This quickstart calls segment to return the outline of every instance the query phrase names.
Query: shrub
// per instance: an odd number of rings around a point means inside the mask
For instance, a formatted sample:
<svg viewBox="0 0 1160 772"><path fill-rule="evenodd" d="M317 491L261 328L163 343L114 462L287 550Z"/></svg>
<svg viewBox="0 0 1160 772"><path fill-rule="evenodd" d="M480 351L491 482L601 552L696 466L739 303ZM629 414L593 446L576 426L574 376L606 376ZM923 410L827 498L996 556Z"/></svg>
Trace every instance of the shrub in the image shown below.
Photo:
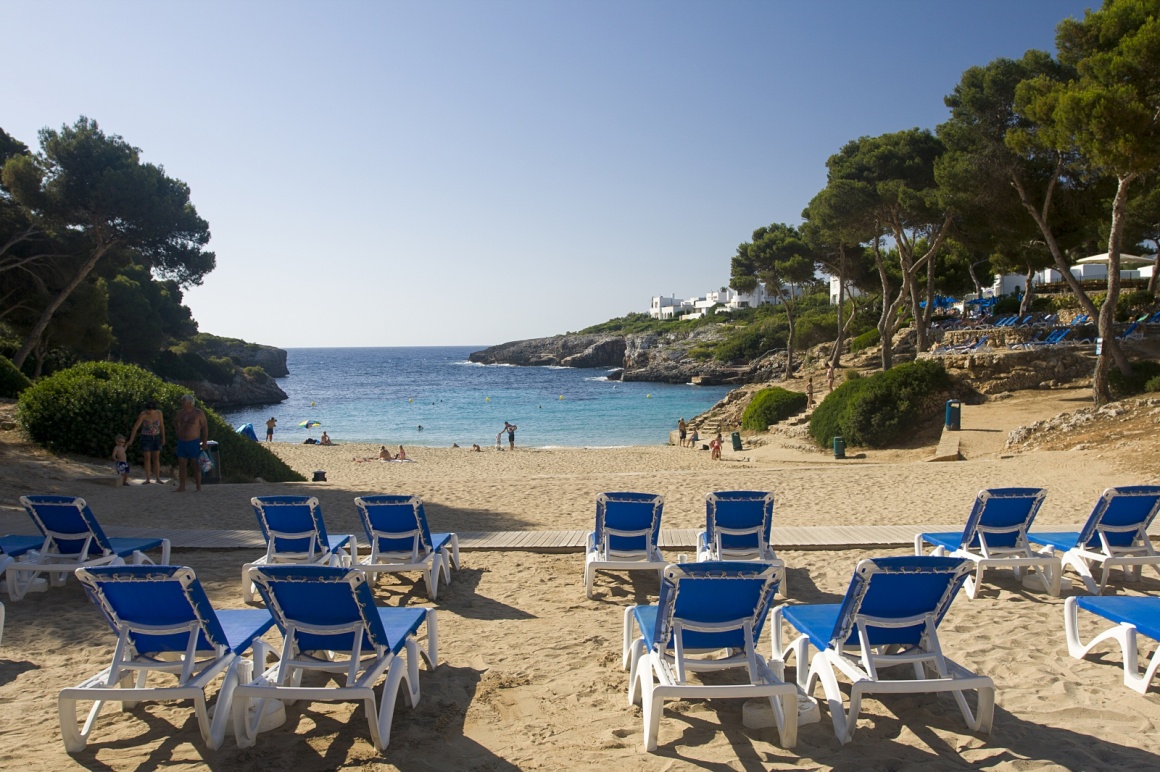
<svg viewBox="0 0 1160 772"><path fill-rule="evenodd" d="M1148 387L1150 382L1160 375L1160 362L1149 360L1132 362L1133 374L1125 377L1113 363L1109 371L1109 384L1112 395L1116 398L1121 398L1148 391L1156 390Z"/></svg>
<svg viewBox="0 0 1160 772"><path fill-rule="evenodd" d="M246 376L253 381L261 384L265 384L269 380L269 376L261 366L249 366L244 368L244 372Z"/></svg>
<svg viewBox="0 0 1160 772"><path fill-rule="evenodd" d="M20 393L31 385L29 378L16 368L8 358L0 356L0 397L9 398L18 397Z"/></svg>
<svg viewBox="0 0 1160 772"><path fill-rule="evenodd" d="M809 433L820 446L827 446L834 436L842 436L848 444L872 447L884 447L895 441L905 432L915 427L920 419L931 412L950 386L949 378L942 365L931 360L918 360L869 377L848 380L828 395L811 416Z"/></svg>
<svg viewBox="0 0 1160 772"><path fill-rule="evenodd" d="M1014 295L1007 295L999 298L994 305L991 312L996 315L1009 315L1019 312L1021 304L1021 297Z"/></svg>
<svg viewBox="0 0 1160 772"><path fill-rule="evenodd" d="M806 394L775 387L762 390L755 394L742 417L742 427L747 430L764 431L767 427L801 411L807 406L808 398Z"/></svg>
<svg viewBox="0 0 1160 772"><path fill-rule="evenodd" d="M151 370L164 379L183 382L206 381L217 384L228 384L233 382L238 368L229 357L216 357L206 358L196 352L167 350L160 353L151 365Z"/></svg>
<svg viewBox="0 0 1160 772"><path fill-rule="evenodd" d="M854 338L850 343L850 352L853 353L864 350L876 345L880 342L880 332L876 327Z"/></svg>
<svg viewBox="0 0 1160 772"><path fill-rule="evenodd" d="M1144 392L1156 392L1160 391L1160 376L1154 376L1147 381L1144 388Z"/></svg>
<svg viewBox="0 0 1160 772"><path fill-rule="evenodd" d="M145 402L153 400L170 421L175 414L185 390L178 386L166 383L147 371L131 365L105 362L92 362L78 365L45 378L23 391L18 404L18 418L33 439L59 452L68 452L103 458L108 456L116 433L128 434ZM304 479L264 447L243 437L212 410L205 409L211 439L219 443L224 468L229 476L261 477L270 482L300 481ZM176 434L167 426L166 442L162 450L162 460L169 465L175 461ZM129 451L130 459L140 464L141 455L136 444Z"/></svg>

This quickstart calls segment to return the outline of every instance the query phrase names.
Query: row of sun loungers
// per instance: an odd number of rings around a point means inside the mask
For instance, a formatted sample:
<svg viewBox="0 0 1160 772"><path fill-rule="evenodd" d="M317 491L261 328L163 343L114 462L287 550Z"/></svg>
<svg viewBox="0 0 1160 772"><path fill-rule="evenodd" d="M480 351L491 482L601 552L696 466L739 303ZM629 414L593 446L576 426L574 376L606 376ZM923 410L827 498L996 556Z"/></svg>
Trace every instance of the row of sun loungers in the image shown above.
<svg viewBox="0 0 1160 772"><path fill-rule="evenodd" d="M1031 527L1047 493L1034 487L980 491L962 532L917 534L914 556L859 560L843 601L835 604L778 605L775 594L785 595L785 565L769 544L775 498L766 491L722 491L706 494L706 528L697 537L697 563L667 564L658 552L663 496L641 493L601 493L585 560L585 589L591 598L596 570L656 570L661 580L657 603L631 606L624 612L622 666L629 671L628 701L643 703L644 747L654 751L665 699L706 698L768 699L783 747L795 746L799 722L817 719L812 693L820 680L836 736L844 744L852 739L864 694L950 692L971 731L990 731L996 690L991 678L973 673L944 656L936 631L960 588L977 599L986 570L1008 568L1058 596L1064 565L1076 570L1091 597L1068 598L1063 609L1069 653L1080 658L1109 638L1123 648L1126 685L1143 693L1160 665L1160 651L1139 674L1136 636L1160 639L1160 598L1101 597L1115 567L1136 579L1146 564L1160 572L1160 560L1145 531L1160 510L1160 486L1130 486L1105 490L1083 527L1074 532L1036 532ZM361 559L354 534L328 536L317 501L307 497L259 497L251 501L269 549L243 571L243 593L257 593L266 608L215 611L191 568L150 564L144 552L160 548L163 564L169 560L168 541L108 540L84 500L56 496L21 498L42 536L1 538L0 568L26 592L42 572L55 585L74 573L118 637L111 667L59 695L62 736L70 753L83 749L104 703L191 698L206 746L221 747L229 724L242 748L284 720L284 704L297 700L347 700L364 702L372 741L379 750L387 746L398 692L413 706L419 701L419 660L433 671L438 663L436 611L431 607L376 607L371 590L378 572L420 571L433 601L439 579L459 564L455 534L431 534L418 496L366 497L356 500L372 551ZM1085 645L1079 641L1077 619L1080 608L1116 624ZM692 682L688 674L725 669L741 673L740 683ZM304 686L303 674L318 671L336 674L338 686ZM177 686L146 686L150 671L176 675ZM206 705L206 687L222 676L213 717ZM767 622L772 643L768 659L756 647ZM261 639L276 626L283 637L280 651ZM77 720L76 702L94 702L82 727ZM900 666L911 678L881 678L881 671ZM796 681L785 682L785 666L796 665ZM848 709L838 676L850 681ZM965 694L976 692L973 709Z"/></svg>

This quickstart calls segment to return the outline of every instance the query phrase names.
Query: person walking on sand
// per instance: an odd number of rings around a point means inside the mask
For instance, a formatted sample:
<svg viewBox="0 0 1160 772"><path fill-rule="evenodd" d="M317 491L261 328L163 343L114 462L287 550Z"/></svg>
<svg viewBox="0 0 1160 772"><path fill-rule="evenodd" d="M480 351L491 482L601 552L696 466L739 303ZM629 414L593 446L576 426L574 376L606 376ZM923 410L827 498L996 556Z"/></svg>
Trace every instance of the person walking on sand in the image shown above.
<svg viewBox="0 0 1160 772"><path fill-rule="evenodd" d="M504 430L508 433L509 447L513 452L515 448L515 433L518 427L514 424L505 421L505 425Z"/></svg>
<svg viewBox="0 0 1160 772"><path fill-rule="evenodd" d="M828 369L827 376L827 384L828 392L832 392L834 387L835 375L835 368L833 364L831 364Z"/></svg>
<svg viewBox="0 0 1160 772"><path fill-rule="evenodd" d="M165 429L162 411L157 409L156 404L153 400L148 400L133 426L127 444L131 445L139 430L141 437L141 448L145 473L145 484L149 484L154 480L160 484L160 452L165 442Z"/></svg>
<svg viewBox="0 0 1160 772"><path fill-rule="evenodd" d="M202 473L198 458L208 442L208 426L205 412L195 407L194 397L188 393L181 398L181 409L175 417L175 428L177 436L177 447L176 454L178 463L179 483L174 492L185 492L188 474L187 465L192 462L196 491L201 491Z"/></svg>
<svg viewBox="0 0 1160 772"><path fill-rule="evenodd" d="M807 408L812 408L814 405L814 388L812 376L808 378L807 385Z"/></svg>
<svg viewBox="0 0 1160 772"><path fill-rule="evenodd" d="M272 442L273 440L274 431L276 424L276 418L272 416L266 423L266 442Z"/></svg>
<svg viewBox="0 0 1160 772"><path fill-rule="evenodd" d="M116 483L117 487L127 485L130 468L126 454L126 441L124 435L117 435L115 438L115 446L112 452L111 458L115 463L116 471L118 475Z"/></svg>
<svg viewBox="0 0 1160 772"><path fill-rule="evenodd" d="M677 425L679 438L679 446L684 447L686 442L687 432L687 424L682 416L679 420Z"/></svg>
<svg viewBox="0 0 1160 772"><path fill-rule="evenodd" d="M721 460L722 435L719 431L710 443L711 453L711 460Z"/></svg>

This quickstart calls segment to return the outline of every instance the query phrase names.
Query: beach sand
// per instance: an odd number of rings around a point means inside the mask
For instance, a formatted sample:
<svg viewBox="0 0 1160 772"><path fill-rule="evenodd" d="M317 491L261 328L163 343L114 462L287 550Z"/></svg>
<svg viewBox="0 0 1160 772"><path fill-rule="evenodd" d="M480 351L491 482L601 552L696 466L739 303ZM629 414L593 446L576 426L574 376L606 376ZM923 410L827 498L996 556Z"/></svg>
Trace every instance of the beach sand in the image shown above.
<svg viewBox="0 0 1160 772"><path fill-rule="evenodd" d="M1110 646L1081 663L1067 656L1062 623L1063 601L1028 589L1000 572L975 602L959 597L939 632L947 656L994 679L999 691L992 735L968 733L951 698L922 695L867 699L853 742L838 744L824 708L821 723L803 726L795 750L780 747L776 730L743 728L740 702L692 700L668 703L660 727L660 752L643 752L640 709L626 704L627 676L620 668L622 615L627 604L654 602L658 581L652 575L599 574L595 601L584 599L581 554L470 551L435 605L429 604L417 576L383 578L375 592L381 604L433 605L439 609L440 667L421 674L422 700L415 711L398 701L390 747L380 755L371 747L363 709L347 703L290 706L287 724L259 737L257 748L240 751L230 737L219 752L205 750L188 704L145 705L101 717L86 753L65 754L56 717L56 693L106 667L115 641L75 581L8 606L0 656L0 719L6 731L0 761L7 768L139 768L173 764L242 770L293 766L300 771L358 767L381 769L743 769L766 768L904 769L927 763L939 768L1054 769L1158 768L1159 690L1140 695L1123 687L1119 651ZM173 494L171 486L110 487L111 471L29 449L8 433L0 433L0 519L14 524L21 493L81 494L105 524L254 529L249 497L278 492L318 495L331 532L359 531L351 498L376 491L421 494L434 530L589 529L596 492L636 489L665 494L665 526L691 528L702 523L706 490L754 488L776 492L775 525L962 524L978 489L1011 484L1048 488L1039 524L1079 525L1103 487L1156 481L1156 441L1151 435L1088 449L1012 453L1003 449L1007 430L1088 403L1084 392L1034 392L964 410L963 452L967 461L923 464L934 448L923 444L843 462L779 439L711 463L707 452L668 447L505 451L408 448L414 463L352 462L377 453L377 446L316 447L274 443L273 450L304 474L325 469L327 483L208 486L200 493ZM791 602L836 602L859 558L909 552L896 550L778 551L787 564ZM174 550L173 561L194 567L218 607L243 608L237 571L257 550ZM1139 584L1116 583L1121 594L1160 594L1160 579L1150 571Z"/></svg>

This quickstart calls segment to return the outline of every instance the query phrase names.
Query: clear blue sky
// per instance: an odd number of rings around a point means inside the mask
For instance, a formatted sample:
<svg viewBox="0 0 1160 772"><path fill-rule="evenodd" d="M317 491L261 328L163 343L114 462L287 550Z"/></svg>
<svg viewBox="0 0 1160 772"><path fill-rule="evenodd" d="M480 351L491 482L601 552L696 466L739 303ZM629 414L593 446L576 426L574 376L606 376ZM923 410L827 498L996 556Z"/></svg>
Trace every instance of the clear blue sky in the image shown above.
<svg viewBox="0 0 1160 772"><path fill-rule="evenodd" d="M1055 23L1099 3L1064 0L934 0L778 2L198 2L40 2L4 4L6 75L0 87L0 126L33 147L38 129L89 116L191 186L193 202L211 227L219 267L185 297L204 331L282 346L484 344L574 330L632 311L645 311L652 294L698 295L728 283L729 258L758 225L793 222L825 181L824 161L850 139L918 126L932 128L947 117L942 100L967 67L1034 48L1053 49Z"/></svg>

